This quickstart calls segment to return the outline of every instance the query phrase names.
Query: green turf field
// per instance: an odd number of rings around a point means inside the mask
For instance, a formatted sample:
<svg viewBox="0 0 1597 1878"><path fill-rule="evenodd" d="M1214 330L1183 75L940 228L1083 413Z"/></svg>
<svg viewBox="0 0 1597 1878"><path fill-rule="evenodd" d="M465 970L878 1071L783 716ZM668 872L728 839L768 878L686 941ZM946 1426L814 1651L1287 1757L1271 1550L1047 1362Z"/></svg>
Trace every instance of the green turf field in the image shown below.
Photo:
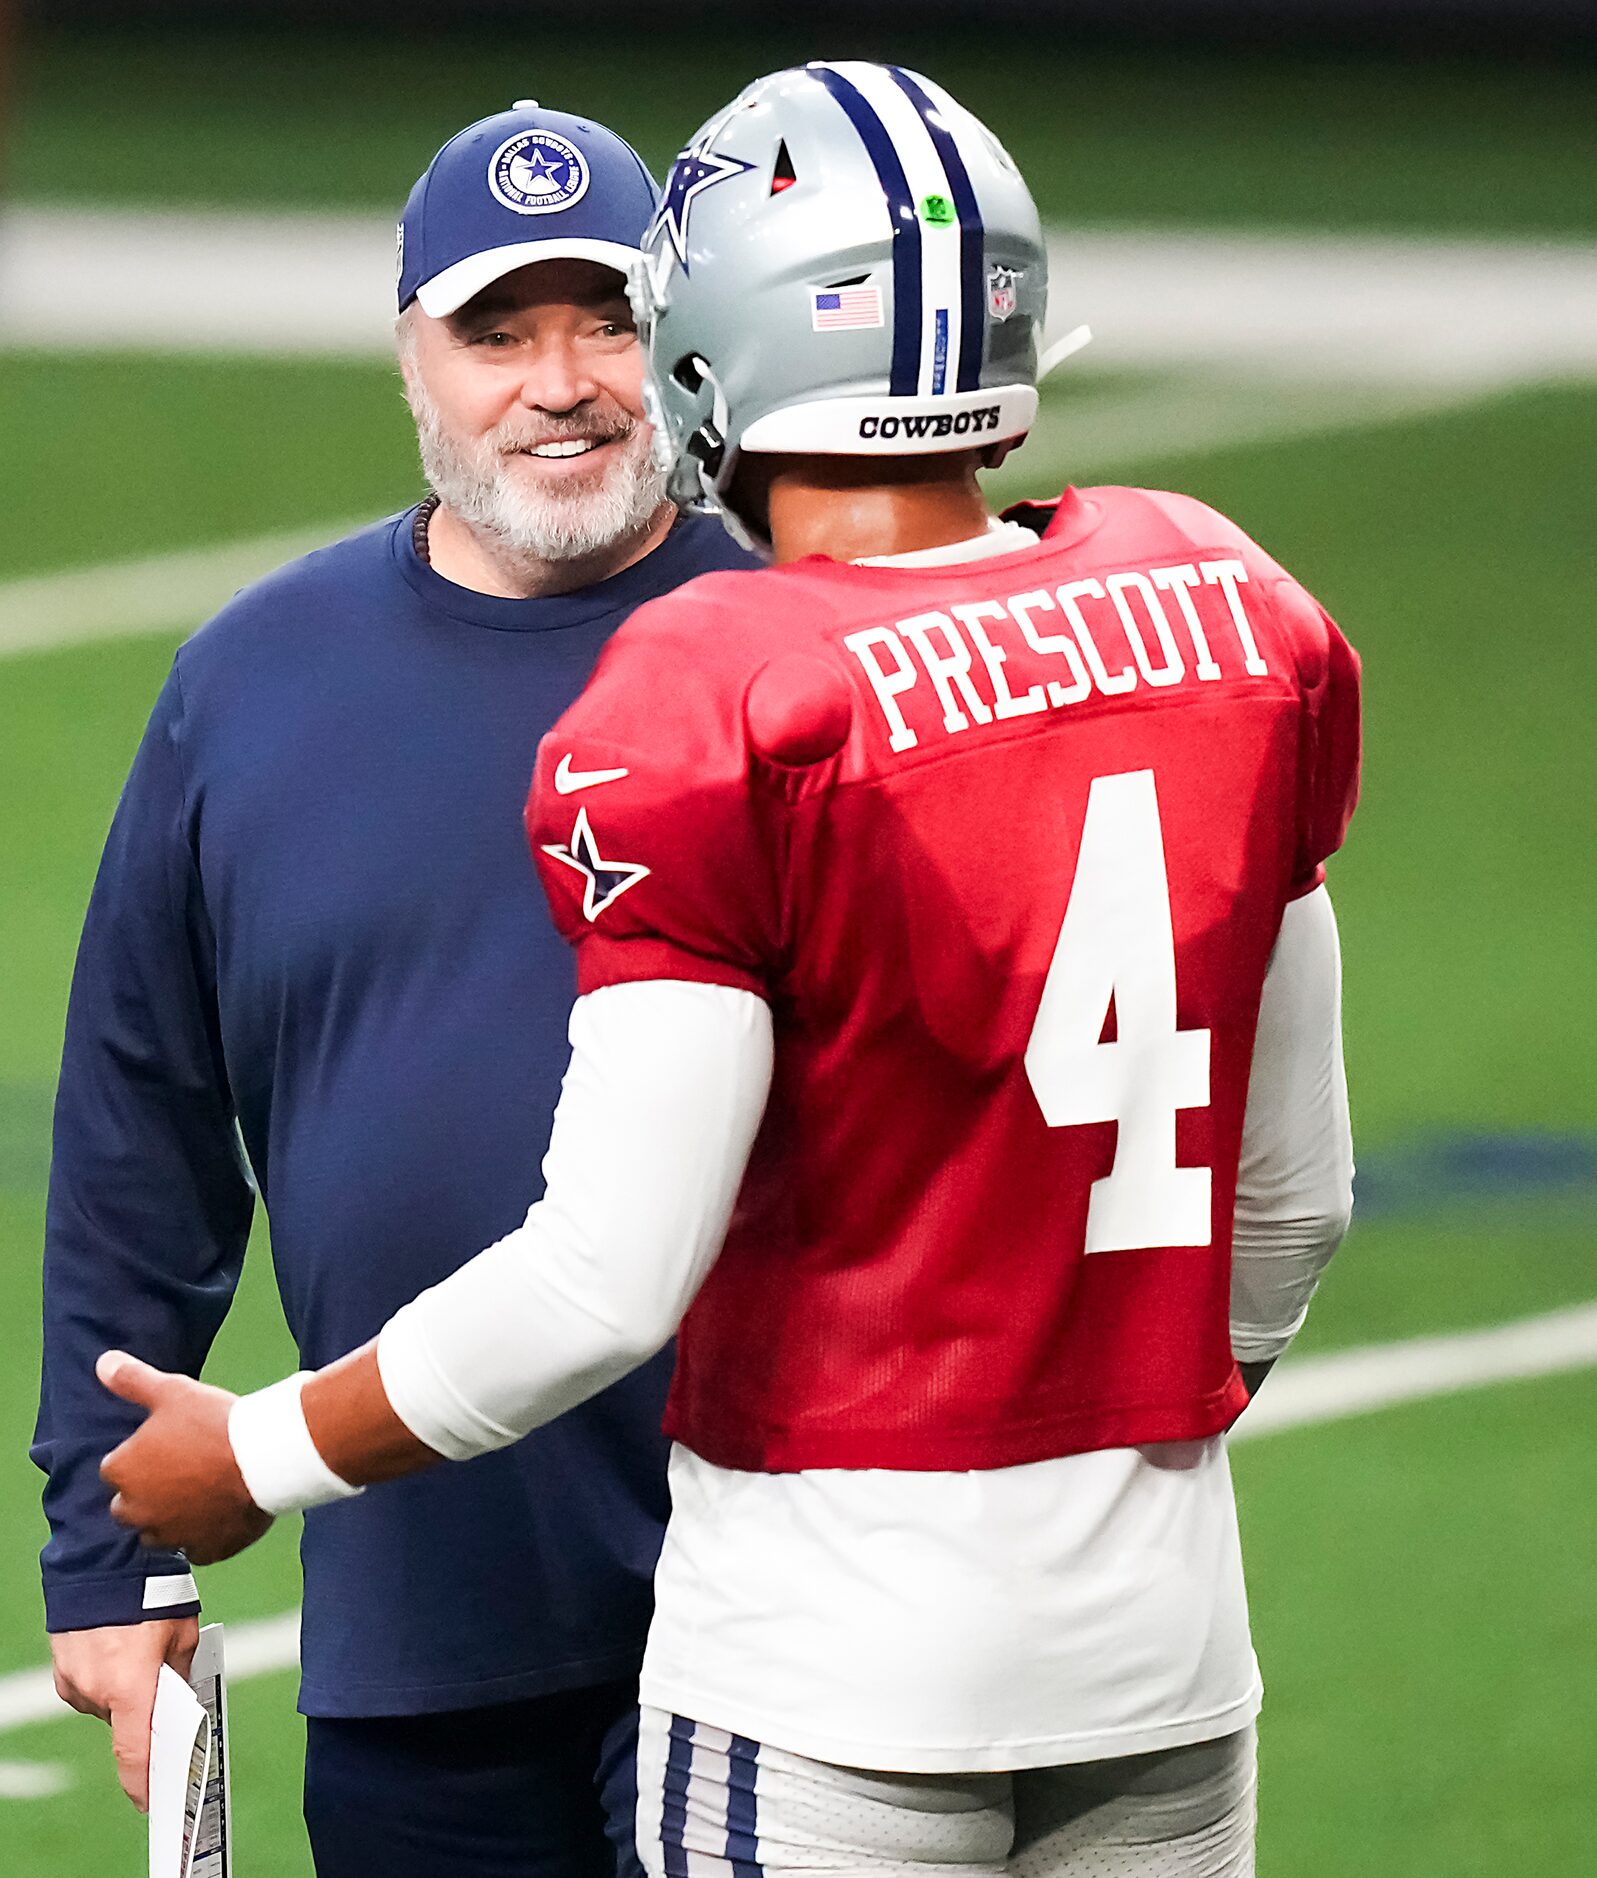
<svg viewBox="0 0 1597 1878"><path fill-rule="evenodd" d="M1597 383L1532 386L1424 417L1115 465L1116 477L1186 488L1230 512L1322 597L1364 653L1369 703L1366 802L1332 881L1345 936L1350 1079L1371 1198L1305 1333L1303 1353L1495 1324L1597 1299L1597 1184L1579 1169L1597 1134L1592 968L1597 588L1591 491L1597 484ZM1597 1735L1597 1523L1588 1448L1597 1381L1590 1372L1502 1386L1258 1440L1235 1453L1266 1683L1261 1871L1269 1878L1577 1878L1597 1859L1589 1744ZM1019 76L975 55L939 74L988 108L1060 217L1593 234L1592 117L1570 76L1313 67L1183 68L1038 59ZM0 580L376 513L417 489L408 423L391 370L371 364L37 352L0 357L7 529L0 539ZM243 47L205 57L55 43L40 54L16 146L15 184L31 200L89 194L69 158L93 132L97 190L125 199L367 203L386 216L439 135L519 90L621 113L622 87L602 64L540 51L531 74L455 46L428 63L334 46L315 61L252 54L249 109L239 108ZM1 1383L0 1677L40 1664L36 1480L22 1452L35 1392L38 1241L51 1087L76 929L121 778L179 633L0 659L0 1306L16 1354ZM20 1763L68 1782L54 1797L0 1799L4 1870L23 1878L142 1870L143 1830L112 1784L104 1730L70 1717L11 1728L0 1737L0 1795ZM305 1878L291 1674L241 1680L233 1699L240 1878ZM259 1243L212 1372L233 1387L267 1381L289 1356ZM209 1611L235 1624L288 1610L298 1594L291 1531L204 1577ZM1049 397L1047 425L1001 475L1006 494L1070 479L1074 404L1109 391L1089 368ZM644 102L652 158L763 61L665 73ZM1573 1140L1575 1174L1536 1179L1513 1152L1472 1185L1425 1160L1427 1142ZM364 117L361 136L325 107L337 95ZM128 107L109 118L93 100L111 85Z"/></svg>

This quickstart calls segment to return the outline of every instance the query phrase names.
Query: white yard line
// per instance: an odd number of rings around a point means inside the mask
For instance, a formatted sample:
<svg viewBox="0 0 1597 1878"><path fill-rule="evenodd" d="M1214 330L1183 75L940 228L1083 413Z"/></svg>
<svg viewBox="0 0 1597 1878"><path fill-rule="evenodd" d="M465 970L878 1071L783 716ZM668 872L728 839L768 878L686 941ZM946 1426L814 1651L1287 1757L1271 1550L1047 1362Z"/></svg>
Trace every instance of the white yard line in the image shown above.
<svg viewBox="0 0 1597 1878"><path fill-rule="evenodd" d="M0 1799L31 1800L52 1798L70 1789L75 1779L74 1770L68 1765L57 1762L35 1762L0 1760Z"/></svg>
<svg viewBox="0 0 1597 1878"><path fill-rule="evenodd" d="M1597 244L1519 240L1462 240L1128 228L1049 231L1050 303L1056 329L1087 321L1096 335L1089 355L1096 366L1224 369L1243 376L1397 385L1491 385L1597 374Z"/></svg>
<svg viewBox="0 0 1597 1878"><path fill-rule="evenodd" d="M1233 1442L1339 1420L1400 1404L1446 1396L1499 1383L1597 1368L1597 1307L1595 1303L1484 1330L1420 1338L1290 1361L1275 1375L1235 1428ZM298 1659L299 1614L296 1610L273 1618L229 1625L227 1639L228 1670L233 1681L294 1668ZM0 1732L54 1719L67 1712L55 1694L50 1670L34 1669L0 1677ZM9 1797L0 1773L0 1798Z"/></svg>
<svg viewBox="0 0 1597 1878"><path fill-rule="evenodd" d="M0 582L0 657L105 639L193 628L223 606L239 589L294 558L328 543L358 523L278 531L197 548Z"/></svg>
<svg viewBox="0 0 1597 1878"><path fill-rule="evenodd" d="M1597 244L1540 240L1403 238L1144 227L1054 227L1048 231L1055 330L1087 321L1098 335L1093 353L1107 364L1217 366L1312 377L1500 381L1564 374L1597 375ZM382 213L195 212L16 206L0 219L0 344L190 352L272 352L370 356L392 350L394 224Z"/></svg>
<svg viewBox="0 0 1597 1878"><path fill-rule="evenodd" d="M1236 1427L1233 1439L1249 1438L1355 1416L1408 1402L1445 1396L1480 1387L1597 1367L1597 1302L1478 1331L1440 1335L1342 1351L1286 1363L1271 1379Z"/></svg>

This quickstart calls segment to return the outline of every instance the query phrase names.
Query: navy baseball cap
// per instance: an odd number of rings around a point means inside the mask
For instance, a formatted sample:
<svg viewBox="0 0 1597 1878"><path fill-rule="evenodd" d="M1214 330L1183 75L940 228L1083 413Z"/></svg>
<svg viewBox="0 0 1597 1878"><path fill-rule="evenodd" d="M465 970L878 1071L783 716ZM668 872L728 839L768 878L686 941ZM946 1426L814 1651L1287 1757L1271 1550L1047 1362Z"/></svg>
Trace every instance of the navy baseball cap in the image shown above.
<svg viewBox="0 0 1597 1878"><path fill-rule="evenodd" d="M401 312L415 299L429 316L445 317L503 275L532 262L560 257L594 260L625 273L640 251L644 232L653 214L658 189L640 157L624 140L597 123L522 100L511 109L469 125L443 146L412 190L398 228L398 304Z"/></svg>

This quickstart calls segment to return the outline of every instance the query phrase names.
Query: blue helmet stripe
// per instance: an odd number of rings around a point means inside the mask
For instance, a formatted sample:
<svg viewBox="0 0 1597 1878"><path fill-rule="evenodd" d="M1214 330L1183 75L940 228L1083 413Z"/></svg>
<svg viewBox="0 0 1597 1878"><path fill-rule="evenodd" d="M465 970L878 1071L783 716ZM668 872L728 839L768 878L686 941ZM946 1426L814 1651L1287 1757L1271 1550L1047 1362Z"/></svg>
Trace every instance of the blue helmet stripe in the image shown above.
<svg viewBox="0 0 1597 1878"><path fill-rule="evenodd" d="M863 141L887 200L893 227L893 283L894 327L890 382L891 395L915 395L919 379L922 314L922 236L907 178L886 127L860 91L845 76L818 62L808 68L839 103Z"/></svg>
<svg viewBox="0 0 1597 1878"><path fill-rule="evenodd" d="M914 77L900 68L889 65L888 72L919 110L946 174L959 223L961 247L961 337L956 389L966 391L979 388L983 362L986 319L984 287L985 263L985 229L974 189L956 140L941 119L937 106Z"/></svg>

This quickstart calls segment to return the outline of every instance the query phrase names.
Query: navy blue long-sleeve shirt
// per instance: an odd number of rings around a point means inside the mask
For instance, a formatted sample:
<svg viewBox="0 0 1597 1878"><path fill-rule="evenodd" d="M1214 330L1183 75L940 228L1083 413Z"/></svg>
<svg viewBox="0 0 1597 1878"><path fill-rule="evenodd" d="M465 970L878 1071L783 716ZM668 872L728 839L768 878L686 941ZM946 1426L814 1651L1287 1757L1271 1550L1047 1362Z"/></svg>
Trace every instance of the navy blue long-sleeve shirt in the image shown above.
<svg viewBox="0 0 1597 1878"><path fill-rule="evenodd" d="M72 1629L190 1611L181 1556L149 1553L111 1519L97 1464L141 1419L92 1378L99 1351L120 1346L164 1368L199 1372L240 1273L254 1200L238 1135L263 1196L285 1314L306 1366L317 1367L372 1337L394 1309L519 1223L541 1190L540 1167L564 1065L574 969L542 906L520 817L539 737L579 692L604 641L633 608L705 571L750 563L713 522L689 517L634 567L578 593L528 602L483 596L444 580L415 552L412 510L295 563L244 592L179 650L130 773L101 862L74 975L57 1103L45 1251L43 1384L34 1458L48 1475L43 1570L49 1628ZM474 1706L630 1675L641 1653L667 1500L660 1419L666 1356L510 1450L401 1481L305 1516L301 1708L314 1715L375 1715Z"/></svg>

